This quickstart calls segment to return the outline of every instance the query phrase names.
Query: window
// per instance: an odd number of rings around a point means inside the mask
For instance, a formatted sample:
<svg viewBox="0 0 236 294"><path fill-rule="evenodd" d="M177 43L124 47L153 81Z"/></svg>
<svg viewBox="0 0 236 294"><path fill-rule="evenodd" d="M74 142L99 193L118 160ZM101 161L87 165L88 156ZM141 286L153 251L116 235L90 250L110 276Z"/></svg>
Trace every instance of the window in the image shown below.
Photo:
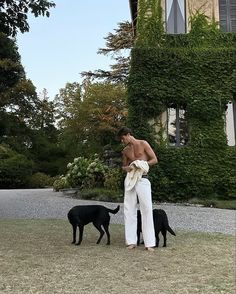
<svg viewBox="0 0 236 294"><path fill-rule="evenodd" d="M236 0L219 0L219 9L220 25L222 30L226 32L236 32Z"/></svg>
<svg viewBox="0 0 236 294"><path fill-rule="evenodd" d="M166 0L166 32L169 34L177 34L186 33L186 1L184 0Z"/></svg>
<svg viewBox="0 0 236 294"><path fill-rule="evenodd" d="M169 145L172 146L183 146L187 144L189 135L188 132L188 127L186 117L186 110L182 107L177 106L175 107L168 108L167 113L168 111L167 120L168 120L167 125L167 130Z"/></svg>
<svg viewBox="0 0 236 294"><path fill-rule="evenodd" d="M225 115L225 125L228 143L229 146L235 146L236 144L236 99L234 99L233 102L228 103L227 108Z"/></svg>

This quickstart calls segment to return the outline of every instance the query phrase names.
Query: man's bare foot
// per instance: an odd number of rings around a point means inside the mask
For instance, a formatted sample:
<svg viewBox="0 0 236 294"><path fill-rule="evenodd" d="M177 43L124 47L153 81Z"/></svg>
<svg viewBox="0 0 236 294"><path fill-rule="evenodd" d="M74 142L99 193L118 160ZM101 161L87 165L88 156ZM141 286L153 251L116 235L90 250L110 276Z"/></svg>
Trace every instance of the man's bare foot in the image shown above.
<svg viewBox="0 0 236 294"><path fill-rule="evenodd" d="M126 248L130 250L137 248L136 247L136 245L132 244L130 246L129 244Z"/></svg>
<svg viewBox="0 0 236 294"><path fill-rule="evenodd" d="M153 252L155 251L153 247L146 247L145 249L148 251Z"/></svg>

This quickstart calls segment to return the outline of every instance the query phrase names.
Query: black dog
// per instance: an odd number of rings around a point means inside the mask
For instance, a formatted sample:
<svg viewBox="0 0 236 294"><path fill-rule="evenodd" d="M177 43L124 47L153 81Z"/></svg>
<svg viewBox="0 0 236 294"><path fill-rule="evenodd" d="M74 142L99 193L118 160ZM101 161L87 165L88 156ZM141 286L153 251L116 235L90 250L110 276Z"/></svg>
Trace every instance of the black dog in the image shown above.
<svg viewBox="0 0 236 294"><path fill-rule="evenodd" d="M73 228L73 239L72 243L76 243L76 245L80 245L82 241L83 237L83 234L84 226L92 222L95 227L97 228L100 233L100 236L98 240L97 239L97 244L99 244L104 234L105 229L105 231L107 235L107 245L110 245L110 234L108 228L109 228L110 218L109 212L115 214L119 211L120 207L119 204L116 209L113 210L105 207L101 205L82 205L80 206L76 206L71 209L68 213L68 219L71 224ZM77 244L76 242L76 237L77 225L79 228L79 240ZM102 225L104 229L104 231L103 228L102 230Z"/></svg>
<svg viewBox="0 0 236 294"><path fill-rule="evenodd" d="M176 235L174 231L170 228L167 215L165 211L161 209L154 209L153 212L154 227L155 231L156 243L156 247L160 246L159 245L159 232L161 232L163 236L164 240L163 248L164 247L166 247L166 234L168 230L172 235ZM138 210L137 213L137 245L141 244L140 243L140 233L142 232L141 215L140 210Z"/></svg>

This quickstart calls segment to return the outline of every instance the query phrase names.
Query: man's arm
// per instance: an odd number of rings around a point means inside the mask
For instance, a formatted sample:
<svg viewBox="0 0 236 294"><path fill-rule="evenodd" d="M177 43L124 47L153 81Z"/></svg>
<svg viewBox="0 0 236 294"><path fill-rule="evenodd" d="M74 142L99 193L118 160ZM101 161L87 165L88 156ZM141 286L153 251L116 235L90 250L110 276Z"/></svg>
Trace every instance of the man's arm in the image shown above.
<svg viewBox="0 0 236 294"><path fill-rule="evenodd" d="M144 141L144 150L146 154L147 154L149 159L148 158L147 162L149 166L156 164L158 161L156 155L151 147L147 141Z"/></svg>
<svg viewBox="0 0 236 294"><path fill-rule="evenodd" d="M122 170L126 172L130 172L132 169L128 164L128 159L125 153L125 151L123 151L122 154L123 163L122 166Z"/></svg>

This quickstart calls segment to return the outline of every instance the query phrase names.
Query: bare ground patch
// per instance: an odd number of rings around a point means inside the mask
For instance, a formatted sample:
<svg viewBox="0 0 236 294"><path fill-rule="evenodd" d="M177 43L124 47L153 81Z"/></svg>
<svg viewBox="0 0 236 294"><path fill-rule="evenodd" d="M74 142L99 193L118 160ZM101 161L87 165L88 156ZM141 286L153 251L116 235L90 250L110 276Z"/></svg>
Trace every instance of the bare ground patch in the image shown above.
<svg viewBox="0 0 236 294"><path fill-rule="evenodd" d="M38 293L43 294L52 293L107 294L126 293L135 294L139 293L182 294L188 293L192 294L197 293L208 294L213 293L228 294L235 293L235 236L220 234L194 233L178 231L176 238L168 234L167 248L157 248L154 253L146 252L142 246L132 251L126 249L124 243L124 227L120 225L110 225L111 239L111 246L105 245L106 239L105 237L99 246L95 244L99 234L93 226L85 226L84 239L80 247L71 244L72 237L71 226L67 221L61 220L0 220L0 293Z"/></svg>

